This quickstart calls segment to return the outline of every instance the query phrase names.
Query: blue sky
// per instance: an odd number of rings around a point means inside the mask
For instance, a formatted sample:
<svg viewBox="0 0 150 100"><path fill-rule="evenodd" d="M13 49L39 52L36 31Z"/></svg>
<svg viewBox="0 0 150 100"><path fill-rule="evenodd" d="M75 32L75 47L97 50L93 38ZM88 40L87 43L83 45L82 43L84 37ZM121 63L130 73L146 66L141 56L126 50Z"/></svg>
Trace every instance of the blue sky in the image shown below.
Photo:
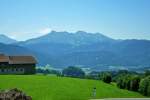
<svg viewBox="0 0 150 100"><path fill-rule="evenodd" d="M43 35L52 30L59 31L65 31L74 32L80 30L90 32L94 32L92 33L98 32L113 38L120 39L129 39L133 38L140 39L150 39L150 0L0 0L0 34L4 34L18 40L25 40L30 38L37 37Z"/></svg>

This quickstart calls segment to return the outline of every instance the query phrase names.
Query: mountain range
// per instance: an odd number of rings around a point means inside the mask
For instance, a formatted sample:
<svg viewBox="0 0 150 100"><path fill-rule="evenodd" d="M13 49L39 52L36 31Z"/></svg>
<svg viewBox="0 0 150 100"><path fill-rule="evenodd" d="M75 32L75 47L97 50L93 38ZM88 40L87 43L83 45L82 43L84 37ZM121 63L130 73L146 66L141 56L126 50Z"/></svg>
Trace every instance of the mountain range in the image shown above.
<svg viewBox="0 0 150 100"><path fill-rule="evenodd" d="M38 65L43 66L47 64L49 64L55 67L60 68L64 68L64 67L76 65L77 66L85 67L102 70L103 69L107 69L110 67L123 67L123 66L127 68L140 67L149 67L150 65L150 41L148 40L138 40L134 39L126 40L118 40L110 38L102 34L98 33L88 33L83 31L79 31L75 33L63 32L59 32L53 31L43 36L25 41L19 42L15 41L9 42L9 45L4 39L0 45L0 52L5 53L11 55L18 55L22 54L27 55L32 55L36 57L38 61ZM7 42L9 40L8 36L7 38ZM1 36L0 34L0 38L1 40Z"/></svg>
<svg viewBox="0 0 150 100"><path fill-rule="evenodd" d="M10 44L13 43L17 42L17 41L8 37L4 35L0 34L0 43Z"/></svg>

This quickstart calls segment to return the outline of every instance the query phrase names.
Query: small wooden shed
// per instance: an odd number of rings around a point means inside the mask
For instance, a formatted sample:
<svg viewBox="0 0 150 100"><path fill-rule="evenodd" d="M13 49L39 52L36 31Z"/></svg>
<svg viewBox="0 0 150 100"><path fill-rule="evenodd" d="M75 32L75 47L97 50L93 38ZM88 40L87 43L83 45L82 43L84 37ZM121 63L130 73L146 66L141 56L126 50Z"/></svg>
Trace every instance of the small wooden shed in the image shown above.
<svg viewBox="0 0 150 100"><path fill-rule="evenodd" d="M35 74L36 70L35 68L36 66L37 61L36 60L33 56L7 56L3 54L0 54L0 74Z"/></svg>

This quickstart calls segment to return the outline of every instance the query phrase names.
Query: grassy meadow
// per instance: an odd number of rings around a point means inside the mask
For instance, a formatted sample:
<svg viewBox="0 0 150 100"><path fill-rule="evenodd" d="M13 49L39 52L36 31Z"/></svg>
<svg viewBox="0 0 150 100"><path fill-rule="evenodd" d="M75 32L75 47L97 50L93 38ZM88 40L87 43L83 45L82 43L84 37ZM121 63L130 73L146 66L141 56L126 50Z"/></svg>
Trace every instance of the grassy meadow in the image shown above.
<svg viewBox="0 0 150 100"><path fill-rule="evenodd" d="M51 75L43 76L45 75L0 75L0 88L1 90L5 89L16 88L23 90L26 94L32 96L33 100L87 100L91 98L93 86L97 88L96 93L96 98L111 98L122 97L120 98L127 97L132 98L145 97L140 94L135 92L132 92L127 90L123 90L116 87L115 84L108 84L104 83L101 81L91 80L83 79L71 78L63 77L59 77Z"/></svg>

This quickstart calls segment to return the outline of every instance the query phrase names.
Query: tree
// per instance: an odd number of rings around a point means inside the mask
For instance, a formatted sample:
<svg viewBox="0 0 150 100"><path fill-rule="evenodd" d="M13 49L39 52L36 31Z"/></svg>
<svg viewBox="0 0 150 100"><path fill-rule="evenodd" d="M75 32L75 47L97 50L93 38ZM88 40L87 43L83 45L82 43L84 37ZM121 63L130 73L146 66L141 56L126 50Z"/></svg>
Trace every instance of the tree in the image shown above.
<svg viewBox="0 0 150 100"><path fill-rule="evenodd" d="M90 79L99 80L99 74L100 72L93 71L89 73L85 76L85 78Z"/></svg>
<svg viewBox="0 0 150 100"><path fill-rule="evenodd" d="M149 97L150 95L150 81L147 88L147 93Z"/></svg>
<svg viewBox="0 0 150 100"><path fill-rule="evenodd" d="M44 73L44 69L40 68L37 68L36 71L36 73Z"/></svg>
<svg viewBox="0 0 150 100"><path fill-rule="evenodd" d="M126 74L122 74L122 76L121 74L117 80L117 86L122 89L126 89L130 90L131 76L130 74L124 75Z"/></svg>
<svg viewBox="0 0 150 100"><path fill-rule="evenodd" d="M146 75L144 76L149 76L150 74L150 70L146 70L144 74Z"/></svg>
<svg viewBox="0 0 150 100"><path fill-rule="evenodd" d="M66 68L62 71L62 74L65 76L73 77L84 78L85 74L85 73L81 68L72 66L70 66Z"/></svg>
<svg viewBox="0 0 150 100"><path fill-rule="evenodd" d="M147 77L141 80L139 87L139 92L146 96L150 96L150 76L147 76Z"/></svg>
<svg viewBox="0 0 150 100"><path fill-rule="evenodd" d="M101 72L99 76L102 81L106 83L111 83L112 79L112 77L110 73L108 72L102 72L102 74Z"/></svg>
<svg viewBox="0 0 150 100"><path fill-rule="evenodd" d="M125 87L125 86L123 82L123 78L119 77L117 80L117 85L119 88L124 89Z"/></svg>
<svg viewBox="0 0 150 100"><path fill-rule="evenodd" d="M118 74L129 74L129 71L127 70L120 70L119 69Z"/></svg>
<svg viewBox="0 0 150 100"><path fill-rule="evenodd" d="M131 80L130 86L130 90L134 91L138 91L139 87L140 80L141 80L139 76L135 75L137 76L133 76Z"/></svg>

